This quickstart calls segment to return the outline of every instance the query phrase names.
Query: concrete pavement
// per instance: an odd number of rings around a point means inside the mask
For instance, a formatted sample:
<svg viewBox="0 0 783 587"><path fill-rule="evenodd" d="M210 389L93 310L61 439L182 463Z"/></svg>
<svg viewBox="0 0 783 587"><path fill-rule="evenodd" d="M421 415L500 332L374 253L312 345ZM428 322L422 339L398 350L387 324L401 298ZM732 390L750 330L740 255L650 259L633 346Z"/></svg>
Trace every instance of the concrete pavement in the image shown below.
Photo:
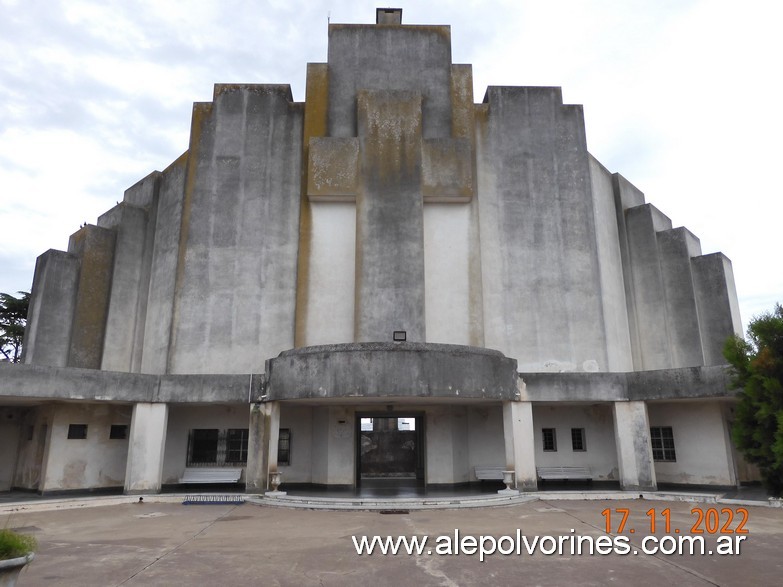
<svg viewBox="0 0 783 587"><path fill-rule="evenodd" d="M691 509L716 507L722 525L727 518L720 504L635 500L616 501L540 500L499 508L423 511L395 514L277 509L249 504L238 506L187 506L170 502L151 502L3 514L0 524L30 532L38 538L40 546L36 559L20 576L19 586L42 585L106 586L111 585L463 585L492 584L561 585L569 583L584 585L748 585L779 585L783 572L780 546L783 535L783 509L748 506L747 536L738 555L596 555L493 554L481 563L478 555L357 555L351 536L430 536L430 547L439 535L453 536L456 528L463 535L514 536L518 528L525 537L572 534L596 537L606 533L606 508L610 510L612 529L616 531L622 514L617 508L628 508L629 514L624 532L635 549L649 532L649 510L654 509L659 537L663 536L663 510L669 507L672 536L676 528L686 535L697 520ZM741 516L733 505L731 529L736 529ZM716 538L706 533L706 542L712 549Z"/></svg>

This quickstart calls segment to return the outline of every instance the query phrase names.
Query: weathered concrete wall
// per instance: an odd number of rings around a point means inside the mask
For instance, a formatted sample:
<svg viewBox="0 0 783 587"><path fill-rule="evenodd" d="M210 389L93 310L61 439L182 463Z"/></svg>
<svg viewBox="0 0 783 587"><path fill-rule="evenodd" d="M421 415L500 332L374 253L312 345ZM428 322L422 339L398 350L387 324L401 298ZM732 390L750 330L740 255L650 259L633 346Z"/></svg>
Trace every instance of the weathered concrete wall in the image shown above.
<svg viewBox="0 0 783 587"><path fill-rule="evenodd" d="M271 400L338 397L428 397L510 399L516 395L516 363L496 351L451 345L407 343L364 343L348 345L332 345L287 351L267 362L268 378L267 392Z"/></svg>
<svg viewBox="0 0 783 587"><path fill-rule="evenodd" d="M633 400L718 398L733 398L737 391L729 388L729 375L726 368L721 366L713 366L624 373L562 373L558 374L540 373L519 374L524 383L521 395L523 400L537 402L580 401L610 401Z"/></svg>
<svg viewBox="0 0 783 587"><path fill-rule="evenodd" d="M608 364L588 155L586 150L582 109L578 106L563 106L559 88L525 88L489 87L477 121L477 171L480 208L485 344L517 358L523 371L608 370Z"/></svg>
<svg viewBox="0 0 783 587"><path fill-rule="evenodd" d="M195 109L182 221L169 373L245 372L259 370L264 359L294 345L295 305L301 175L302 106L292 103L289 86L217 85L212 108Z"/></svg>
<svg viewBox="0 0 783 587"><path fill-rule="evenodd" d="M182 405L170 405L167 425L161 482L165 484L176 484L184 472L187 460L188 438L191 429L218 429L222 430L232 428L247 429L249 420L248 413L248 405L239 405L220 405L204 406Z"/></svg>
<svg viewBox="0 0 783 587"><path fill-rule="evenodd" d="M589 468L595 480L619 480L619 475L616 446L614 441L612 409L610 405L593 404L576 406L558 405L536 405L533 409L536 463L539 466L584 466ZM556 432L557 452L543 451L543 437L542 428L555 428ZM571 428L584 428L586 451L573 451ZM547 488L545 484L539 488Z"/></svg>
<svg viewBox="0 0 783 587"><path fill-rule="evenodd" d="M649 426L672 426L676 456L676 462L654 462L657 482L689 484L730 486L735 484L734 472L732 466L731 446L728 441L721 402L703 402L653 403L648 404Z"/></svg>
<svg viewBox="0 0 783 587"><path fill-rule="evenodd" d="M23 428L25 410L18 408L0 407L0 446L4 448L0 452L0 492L10 490L13 485L14 473L16 466L20 442L32 442L27 437L27 427Z"/></svg>
<svg viewBox="0 0 783 587"><path fill-rule="evenodd" d="M416 92L360 91L358 97L358 114L361 182L356 204L357 222L355 337L356 342L390 341L394 331L405 330L409 341L422 342L426 341L425 318L424 258L421 179L422 96Z"/></svg>
<svg viewBox="0 0 783 587"><path fill-rule="evenodd" d="M34 365L19 365L0 363L0 396L35 399L137 402L194 403L205 402L246 403L260 400L265 375L178 375L160 376L102 371L90 369L58 368Z"/></svg>
<svg viewBox="0 0 783 587"><path fill-rule="evenodd" d="M291 399L337 397L415 397L515 399L517 375L512 361L493 351L448 345L389 344L323 346L287 352L269 362L271 382L265 387L265 375L178 375L158 376L30 365L0 364L0 395L19 398L137 402L194 403L203 402L244 403L259 401L265 389L271 399ZM737 392L729 388L729 374L724 366L712 366L629 373L524 373L519 375L523 381L522 400L538 402L569 401L597 401L717 398L733 398Z"/></svg>
<svg viewBox="0 0 783 587"><path fill-rule="evenodd" d="M76 303L80 263L77 256L62 251L50 250L37 258L28 314L28 319L23 346L22 359L24 363L62 367L67 366L72 328L72 319Z"/></svg>
<svg viewBox="0 0 783 587"><path fill-rule="evenodd" d="M54 407L52 414L51 433L45 472L45 478L39 490L43 492L76 489L89 489L124 486L126 459L128 451L128 439L109 439L110 425L117 424L130 426L132 407L123 405L105 404L59 404ZM87 424L87 439L67 439L69 424Z"/></svg>
<svg viewBox="0 0 783 587"><path fill-rule="evenodd" d="M357 137L357 110L356 97L359 90L404 90L419 92L423 98L423 137L451 137L451 59L450 28L446 26L380 26L333 24L329 26L328 60L329 64L328 135L334 137Z"/></svg>
<svg viewBox="0 0 783 587"><path fill-rule="evenodd" d="M76 300L73 316L68 366L72 367L100 369L111 286L111 279L116 235L115 231L92 225L86 225L70 237L68 252L77 256L80 261L80 269Z"/></svg>

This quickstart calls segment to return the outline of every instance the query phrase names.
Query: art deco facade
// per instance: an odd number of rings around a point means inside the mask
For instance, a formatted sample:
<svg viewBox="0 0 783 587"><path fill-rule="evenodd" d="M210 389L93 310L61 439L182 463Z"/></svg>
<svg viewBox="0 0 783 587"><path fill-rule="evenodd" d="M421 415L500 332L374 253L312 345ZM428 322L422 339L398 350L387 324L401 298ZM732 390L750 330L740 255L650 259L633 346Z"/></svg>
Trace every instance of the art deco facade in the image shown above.
<svg viewBox="0 0 783 587"><path fill-rule="evenodd" d="M726 432L732 401L720 355L723 341L741 328L731 265L721 253L702 254L697 236L673 223L624 178L605 169L587 150L582 107L563 104L559 87L492 87L475 103L471 65L452 64L449 26L402 26L400 10L379 10L376 25L329 25L328 63L308 64L305 102L294 102L288 85L216 84L213 102L194 104L190 143L179 159L128 188L122 202L72 235L67 251L48 250L37 261L23 366L0 365L0 432L4 448L0 463L0 488L20 487L46 491L124 486L127 492L152 491L177 482L194 466L239 467L250 492L266 489L269 472L279 468L286 483L360 487L364 475L411 476L428 485L469 483L481 466L514 470L519 489L534 489L542 468L560 465L586 467L595 480L613 480L626 488L653 488L660 482L730 485L749 474L734 455ZM409 421L414 432L381 438L382 429L397 428Z"/></svg>

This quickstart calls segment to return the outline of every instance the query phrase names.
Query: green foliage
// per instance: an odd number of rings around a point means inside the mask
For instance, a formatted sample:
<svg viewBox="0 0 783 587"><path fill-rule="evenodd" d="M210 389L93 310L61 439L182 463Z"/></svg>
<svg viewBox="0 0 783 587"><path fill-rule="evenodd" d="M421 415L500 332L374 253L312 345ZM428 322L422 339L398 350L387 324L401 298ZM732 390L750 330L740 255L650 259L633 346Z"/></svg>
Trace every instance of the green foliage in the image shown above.
<svg viewBox="0 0 783 587"><path fill-rule="evenodd" d="M30 297L30 292L17 292L23 295L19 298L6 293L0 293L0 351L1 355L0 359L16 363L20 361Z"/></svg>
<svg viewBox="0 0 783 587"><path fill-rule="evenodd" d="M0 560L4 560L16 558L24 556L34 551L37 547L37 540L32 536L19 534L9 529L0 529Z"/></svg>
<svg viewBox="0 0 783 587"><path fill-rule="evenodd" d="M748 461L757 465L769 490L776 496L783 496L783 306L777 303L775 310L754 318L748 328L748 341L735 336L727 341L724 348L724 355L734 370L733 386L740 389L732 433L734 443Z"/></svg>

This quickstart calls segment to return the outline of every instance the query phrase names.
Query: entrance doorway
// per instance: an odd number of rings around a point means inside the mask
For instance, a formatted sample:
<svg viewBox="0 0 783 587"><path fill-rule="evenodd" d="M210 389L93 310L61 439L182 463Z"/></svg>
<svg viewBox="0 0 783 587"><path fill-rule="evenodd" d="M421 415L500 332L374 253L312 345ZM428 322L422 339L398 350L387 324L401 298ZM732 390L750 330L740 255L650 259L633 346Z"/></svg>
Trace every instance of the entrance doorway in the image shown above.
<svg viewBox="0 0 783 587"><path fill-rule="evenodd" d="M424 416L419 413L385 413L357 413L356 422L356 436L357 441L356 454L356 487L392 488L424 486Z"/></svg>

